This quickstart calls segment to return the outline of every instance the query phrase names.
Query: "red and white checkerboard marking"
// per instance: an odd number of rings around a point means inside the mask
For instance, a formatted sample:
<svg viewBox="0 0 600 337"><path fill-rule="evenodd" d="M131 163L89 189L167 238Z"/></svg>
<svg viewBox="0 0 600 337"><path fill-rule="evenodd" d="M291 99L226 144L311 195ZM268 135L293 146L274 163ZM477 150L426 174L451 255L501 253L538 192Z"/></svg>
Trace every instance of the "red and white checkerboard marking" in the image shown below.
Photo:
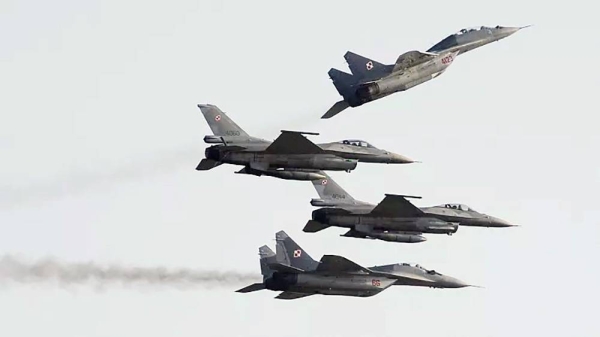
<svg viewBox="0 0 600 337"><path fill-rule="evenodd" d="M325 185L329 182L325 179L321 181L322 186L323 185Z"/></svg>
<svg viewBox="0 0 600 337"><path fill-rule="evenodd" d="M219 122L221 119L221 115L216 115L215 117L215 121Z"/></svg>
<svg viewBox="0 0 600 337"><path fill-rule="evenodd" d="M367 70L371 70L373 67L374 66L372 61L368 61L366 64L366 68Z"/></svg>
<svg viewBox="0 0 600 337"><path fill-rule="evenodd" d="M297 258L301 256L302 251L298 249L299 250L295 250L293 254L294 258Z"/></svg>

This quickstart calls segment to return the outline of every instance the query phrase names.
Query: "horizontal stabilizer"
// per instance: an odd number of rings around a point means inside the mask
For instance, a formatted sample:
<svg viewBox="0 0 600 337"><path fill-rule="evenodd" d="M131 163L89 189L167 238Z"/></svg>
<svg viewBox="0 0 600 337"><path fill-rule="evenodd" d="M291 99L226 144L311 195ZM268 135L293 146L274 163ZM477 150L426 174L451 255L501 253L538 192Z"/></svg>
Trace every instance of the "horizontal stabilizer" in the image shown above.
<svg viewBox="0 0 600 337"><path fill-rule="evenodd" d="M274 298L279 299L281 299L288 300L301 298L313 295L314 294L308 293L301 293L286 291L284 291Z"/></svg>
<svg viewBox="0 0 600 337"><path fill-rule="evenodd" d="M325 151L302 135L302 133L283 130L280 136L270 145L265 149L265 153L270 154L323 154Z"/></svg>
<svg viewBox="0 0 600 337"><path fill-rule="evenodd" d="M317 221L311 220L309 220L305 226L303 230L304 232L313 233L318 232L329 227L331 227L330 226Z"/></svg>
<svg viewBox="0 0 600 337"><path fill-rule="evenodd" d="M196 170L209 170L218 166L222 164L222 162L217 161L210 159L202 159L201 161L196 168Z"/></svg>
<svg viewBox="0 0 600 337"><path fill-rule="evenodd" d="M343 257L335 255L324 255L321 259L319 264L316 270L318 272L359 272L361 271L366 272L370 272L369 270Z"/></svg>
<svg viewBox="0 0 600 337"><path fill-rule="evenodd" d="M343 101L339 101L332 106L321 118L322 119L328 119L336 115L349 107L350 107L349 103L344 100Z"/></svg>
<svg viewBox="0 0 600 337"><path fill-rule="evenodd" d="M275 271L291 273L297 274L304 273L304 270L280 263L271 263L267 265L269 266L268 267Z"/></svg>
<svg viewBox="0 0 600 337"><path fill-rule="evenodd" d="M423 216L424 212L404 198L409 197L413 196L406 196L390 194L386 194L385 198L370 212L371 215L391 217L418 217Z"/></svg>
<svg viewBox="0 0 600 337"><path fill-rule="evenodd" d="M236 292L241 293L247 293L262 290L266 289L264 283L255 283L250 285L236 291Z"/></svg>

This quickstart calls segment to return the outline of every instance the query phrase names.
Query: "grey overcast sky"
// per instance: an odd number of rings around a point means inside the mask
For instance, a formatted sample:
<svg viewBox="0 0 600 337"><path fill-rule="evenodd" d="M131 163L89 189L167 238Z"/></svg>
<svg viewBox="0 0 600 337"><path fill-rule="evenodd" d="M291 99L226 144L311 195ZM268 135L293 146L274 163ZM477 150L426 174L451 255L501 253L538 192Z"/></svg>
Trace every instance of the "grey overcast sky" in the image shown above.
<svg viewBox="0 0 600 337"><path fill-rule="evenodd" d="M274 233L282 228L316 259L323 254L341 254L363 265L403 262L417 263L486 288L440 289L394 287L367 299L314 296L295 301L274 301L275 292L234 294L235 286L183 290L166 287L113 286L100 291L91 286L62 287L49 284L0 283L0 336L400 336L592 336L600 334L597 323L599 234L598 86L599 82L597 4L592 1L347 1L147 1L3 0L0 4L0 112L0 255L15 255L34 260L52 256L63 261L110 263L147 267L158 266L259 273L257 247L274 243ZM385 193L420 194L419 207L456 201L523 226L506 229L461 228L453 237L430 235L426 243L411 245L340 238L341 228L310 235L301 231L312 210L308 200L316 195L310 183L235 175L233 166L222 166L208 173L193 170L204 154L203 135L211 133L195 104L215 103L251 135L274 139L282 128L321 132L315 142L359 138L424 163L401 166L362 164L352 173L332 173L333 177L357 199L378 203ZM399 54L412 49L424 50L460 28L483 25L526 26L534 27L459 57L443 76L403 93L347 111L328 121L318 119L339 97L327 75L329 67L347 69L342 55L348 50L391 64Z"/></svg>

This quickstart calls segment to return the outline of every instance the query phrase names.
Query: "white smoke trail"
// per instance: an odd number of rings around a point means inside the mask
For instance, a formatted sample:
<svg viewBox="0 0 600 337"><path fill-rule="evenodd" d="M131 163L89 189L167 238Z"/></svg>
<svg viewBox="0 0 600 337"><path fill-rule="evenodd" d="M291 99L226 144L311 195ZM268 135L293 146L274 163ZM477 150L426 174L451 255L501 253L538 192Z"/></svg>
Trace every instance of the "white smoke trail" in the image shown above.
<svg viewBox="0 0 600 337"><path fill-rule="evenodd" d="M61 177L56 177L52 180L47 182L20 186L0 185L0 209L10 208L26 203L44 202L50 199L84 192L95 187L103 187L122 182L139 179L152 175L156 175L182 169L187 169L193 172L197 164L203 156L204 147L190 145L179 149L156 153L151 157L141 158L134 158L126 165L113 168L103 167L95 171L84 171L70 172Z"/></svg>
<svg viewBox="0 0 600 337"><path fill-rule="evenodd" d="M161 151L145 156L132 156L123 166L108 168L99 163L93 171L82 171L68 172L59 177L55 177L49 181L17 186L11 185L10 182L0 184L0 210L13 208L24 204L26 205L44 202L59 197L80 193L99 186L105 188L117 183L138 180L149 176L167 173L179 170L188 170L192 173L204 155L204 149L209 145L201 143L193 143L176 148ZM297 129L302 126L307 127L314 125L319 118L301 115L289 120L287 129L292 130ZM269 129L266 124L263 129ZM260 129L256 134L260 135Z"/></svg>
<svg viewBox="0 0 600 337"><path fill-rule="evenodd" d="M40 283L52 283L64 286L79 284L84 285L94 285L102 287L113 285L148 285L184 288L207 287L223 287L246 284L260 281L261 277L255 274L234 272L224 272L187 269L168 269L163 267L151 268L129 267L118 265L111 265L103 266L93 262L83 263L64 263L51 258L46 258L32 263L13 256L8 255L0 258L0 284L6 285L11 282L23 284Z"/></svg>

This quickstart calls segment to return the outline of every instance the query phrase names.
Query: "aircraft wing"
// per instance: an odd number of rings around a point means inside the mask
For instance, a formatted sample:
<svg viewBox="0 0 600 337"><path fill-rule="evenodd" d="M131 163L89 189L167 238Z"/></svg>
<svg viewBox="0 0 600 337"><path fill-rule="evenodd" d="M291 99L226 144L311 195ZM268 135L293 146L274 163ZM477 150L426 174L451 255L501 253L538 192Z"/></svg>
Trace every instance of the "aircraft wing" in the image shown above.
<svg viewBox="0 0 600 337"><path fill-rule="evenodd" d="M284 291L274 298L288 300L301 298L313 295L314 294L308 293L301 293L286 291Z"/></svg>
<svg viewBox="0 0 600 337"><path fill-rule="evenodd" d="M394 72L406 69L416 65L430 60L439 55L434 53L428 52L422 52L415 50L404 53L399 56L394 66L393 71Z"/></svg>
<svg viewBox="0 0 600 337"><path fill-rule="evenodd" d="M330 272L334 273L337 272L360 272L358 271L370 272L369 270L343 257L334 255L325 255L321 258L320 263L317 267L316 272Z"/></svg>
<svg viewBox="0 0 600 337"><path fill-rule="evenodd" d="M419 197L397 195L391 194L386 194L385 198L372 210L369 214L381 216L398 217L418 217L423 216L424 212L404 198L409 197L417 198Z"/></svg>
<svg viewBox="0 0 600 337"><path fill-rule="evenodd" d="M321 154L326 152L322 149L302 135L307 134L318 135L318 133L299 132L282 130L281 135L271 144L265 149L265 153L274 154Z"/></svg>

